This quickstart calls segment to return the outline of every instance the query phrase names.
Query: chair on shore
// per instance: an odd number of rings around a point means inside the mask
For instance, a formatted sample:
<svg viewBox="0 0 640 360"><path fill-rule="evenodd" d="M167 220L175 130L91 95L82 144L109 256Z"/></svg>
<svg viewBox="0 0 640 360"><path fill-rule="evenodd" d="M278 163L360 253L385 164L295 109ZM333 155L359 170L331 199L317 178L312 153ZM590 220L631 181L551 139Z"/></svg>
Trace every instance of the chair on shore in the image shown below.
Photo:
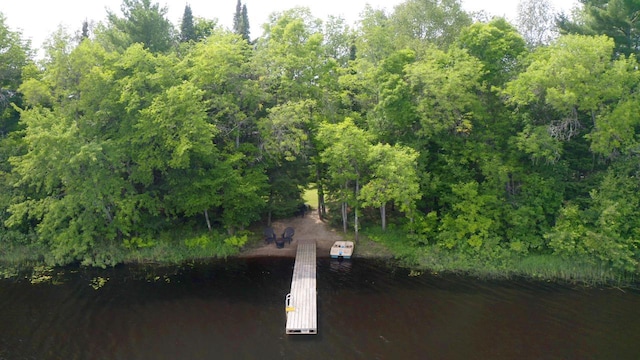
<svg viewBox="0 0 640 360"><path fill-rule="evenodd" d="M284 231L282 235L283 240L286 241L290 244L291 244L293 235L295 234L294 228L290 227L287 227Z"/></svg>
<svg viewBox="0 0 640 360"><path fill-rule="evenodd" d="M276 236L275 232L272 227L268 227L266 228L265 228L263 233L264 235L264 242L267 244L269 244L276 241Z"/></svg>

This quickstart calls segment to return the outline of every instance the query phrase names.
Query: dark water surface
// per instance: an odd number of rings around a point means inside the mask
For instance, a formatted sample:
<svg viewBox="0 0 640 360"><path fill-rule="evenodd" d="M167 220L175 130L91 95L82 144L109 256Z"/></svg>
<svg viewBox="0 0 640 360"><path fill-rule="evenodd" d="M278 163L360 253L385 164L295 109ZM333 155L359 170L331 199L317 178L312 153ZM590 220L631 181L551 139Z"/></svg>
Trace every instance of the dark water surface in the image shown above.
<svg viewBox="0 0 640 360"><path fill-rule="evenodd" d="M237 259L174 269L131 266L96 272L84 270L63 275L60 284L31 284L27 281L0 281L0 359L415 359L640 359L640 292L634 290L590 289L524 281L482 281L468 278L426 275L411 278L406 270L387 266L383 263L358 259L340 263L325 259L318 260L319 335L284 335L285 322L284 297L289 291L294 259ZM110 278L102 288L95 290L89 284L96 277Z"/></svg>

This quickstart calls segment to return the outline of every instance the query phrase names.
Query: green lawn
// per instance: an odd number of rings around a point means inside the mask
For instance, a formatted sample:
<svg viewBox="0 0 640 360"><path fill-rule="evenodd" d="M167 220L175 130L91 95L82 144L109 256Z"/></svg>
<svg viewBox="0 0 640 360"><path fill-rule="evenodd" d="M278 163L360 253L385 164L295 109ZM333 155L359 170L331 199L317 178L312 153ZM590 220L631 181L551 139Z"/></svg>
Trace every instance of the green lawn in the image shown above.
<svg viewBox="0 0 640 360"><path fill-rule="evenodd" d="M318 195L317 190L316 188L306 189L303 197L306 204L309 204L312 208L313 209L317 209L318 205Z"/></svg>

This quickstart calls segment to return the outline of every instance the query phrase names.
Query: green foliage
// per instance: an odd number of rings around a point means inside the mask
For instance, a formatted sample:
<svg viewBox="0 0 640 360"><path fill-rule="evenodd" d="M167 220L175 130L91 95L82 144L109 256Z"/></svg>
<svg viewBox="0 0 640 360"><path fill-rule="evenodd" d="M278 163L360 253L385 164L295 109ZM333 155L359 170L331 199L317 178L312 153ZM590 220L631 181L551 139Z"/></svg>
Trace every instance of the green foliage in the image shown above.
<svg viewBox="0 0 640 360"><path fill-rule="evenodd" d="M618 55L628 56L632 54L639 55L640 45L640 20L637 15L640 10L640 2L633 0L611 0L607 1L597 0L582 0L582 15L574 19L570 19L565 15L561 16L558 22L560 30L564 33L572 34L595 35L604 35L614 40L616 45L615 53Z"/></svg>
<svg viewBox="0 0 640 360"><path fill-rule="evenodd" d="M233 234L236 228L244 229L253 222L259 219L261 211L265 208L266 204L265 200L267 197L268 179L261 168L256 168L248 167L243 162L247 159L237 155L227 161L228 170L225 174L225 181L223 187L222 203L223 211L221 219L229 234Z"/></svg>
<svg viewBox="0 0 640 360"><path fill-rule="evenodd" d="M268 116L258 123L259 128L263 138L266 140L262 146L267 155L279 161L295 161L297 157L304 157L306 153L305 146L308 142L308 135L306 131L307 125L311 120L309 116L315 106L315 102L308 100L297 102L290 102L270 108Z"/></svg>
<svg viewBox="0 0 640 360"><path fill-rule="evenodd" d="M463 9L459 0L407 0L396 7L391 19L396 38L403 47L409 47L420 52L419 49L424 47L424 44L434 44L440 48L445 48L455 41L461 29L471 25L471 18Z"/></svg>
<svg viewBox="0 0 640 360"><path fill-rule="evenodd" d="M0 11L0 140L10 132L15 130L19 116L15 110L11 105L13 103L20 104L21 100L21 96L17 91L22 81L22 69L27 66L29 62L30 51L28 42L22 39L21 33L10 30L6 24L5 16Z"/></svg>
<svg viewBox="0 0 640 360"><path fill-rule="evenodd" d="M250 41L250 29L246 4L242 5L241 1L239 0L236 5L236 8L233 19L233 31L247 41Z"/></svg>
<svg viewBox="0 0 640 360"><path fill-rule="evenodd" d="M240 236L238 235L231 236L225 239L224 242L226 245L238 248L242 248L247 242L248 240L248 236L249 235L245 234Z"/></svg>
<svg viewBox="0 0 640 360"><path fill-rule="evenodd" d="M477 182L469 183L452 185L452 191L455 198L450 202L454 205L452 211L443 216L439 228L438 243L448 249L459 249L472 254L482 254L490 256L501 242L500 234L496 232L498 225L498 202L495 197L487 194L481 194Z"/></svg>
<svg viewBox="0 0 640 360"><path fill-rule="evenodd" d="M152 52L166 52L173 46L173 26L166 17L168 10L167 8L161 8L158 3L152 3L151 0L123 0L121 7L121 11L124 17L119 17L115 13L108 11L108 21L109 25L99 37L104 36L108 42L118 50L123 50L136 43L142 44L145 48Z"/></svg>
<svg viewBox="0 0 640 360"><path fill-rule="evenodd" d="M574 111L597 111L602 101L607 100L615 88L611 88L605 85L611 80L604 75L611 66L610 58L613 50L613 41L605 37L569 36L563 36L548 48L541 48L533 53L533 60L526 71L519 75L518 79L507 84L506 94L510 96L510 101L517 105L526 105L538 101L544 102L565 117L571 117ZM569 138L575 134L569 131L574 129L567 125L557 137L562 138Z"/></svg>
<svg viewBox="0 0 640 360"><path fill-rule="evenodd" d="M391 54L383 61L377 72L375 80L379 87L377 95L379 99L374 109L374 114L368 118L369 129L382 141L391 142L411 139L417 130L415 95L407 81L405 71L408 65L415 61L415 52L406 49Z"/></svg>
<svg viewBox="0 0 640 360"><path fill-rule="evenodd" d="M129 239L125 239L123 244L125 248L130 250L135 249L145 248L153 246L157 244L151 239L144 239L140 237L133 237Z"/></svg>
<svg viewBox="0 0 640 360"><path fill-rule="evenodd" d="M551 272L574 275L592 267L594 276L638 273L640 215L638 189L639 73L637 59L618 40L602 36L568 35L527 48L522 37L503 18L473 25L458 1L407 1L388 13L367 7L354 29L337 17L323 23L302 7L271 15L262 36L249 44L246 8L238 1L236 33L218 27L215 21L194 17L187 5L180 30L184 44L173 44L179 37L165 16L167 10L148 0L124 0L121 17L109 12L107 24L97 26L94 39L78 40L61 29L50 36L41 63L31 64L28 44L0 20L0 255L5 259L43 260L49 264L79 263L103 267L126 261L180 262L185 259L236 254L249 239L243 230L271 217L289 216L300 203L307 185L314 182L322 215L341 219L345 233L349 224L361 226L409 262L439 270L538 271L547 262ZM630 24L627 2L611 1L611 6L589 1L583 29L604 34L595 25ZM369 225L378 210L384 231Z"/></svg>
<svg viewBox="0 0 640 360"><path fill-rule="evenodd" d="M390 23L389 16L382 10L374 9L368 4L362 12L359 29L359 33L355 41L357 53L357 57L375 65L386 58L392 52L397 49L394 40L393 34L389 31Z"/></svg>
<svg viewBox="0 0 640 360"><path fill-rule="evenodd" d="M510 79L515 74L518 69L518 59L524 54L526 49L524 40L517 32L515 28L508 23L504 18L497 18L488 23L482 23L478 22L466 28L462 29L458 42L458 46L468 50L469 54L477 58L481 61L486 72L484 76L491 86L500 86Z"/></svg>
<svg viewBox="0 0 640 360"><path fill-rule="evenodd" d="M623 165L617 172L610 171L601 183L599 189L591 192L592 202L589 208L582 210L574 205L569 205L562 208L557 222L552 231L548 233L549 244L556 254L569 258L580 258L587 259L594 264L603 263L609 264L614 270L632 272L636 271L638 264L637 256L639 243L638 236L638 227L640 220L637 216L639 203L637 174L635 168L631 176L627 175Z"/></svg>
<svg viewBox="0 0 640 360"><path fill-rule="evenodd" d="M171 87L155 98L149 107L141 110L139 120L134 126L138 135L137 139L132 145L148 151L140 151L136 158L142 169L148 173L147 177L152 177L151 171L166 171L170 169L184 169L189 167L192 162L192 157L206 157L212 155L214 147L212 140L216 133L216 127L207 122L206 106L202 100L204 92L188 82Z"/></svg>
<svg viewBox="0 0 640 360"><path fill-rule="evenodd" d="M200 41L204 40L213 34L219 27L217 19L207 19L199 17L195 17L194 22L194 26L195 40Z"/></svg>
<svg viewBox="0 0 640 360"><path fill-rule="evenodd" d="M187 248L197 251L214 251L224 255L225 254L229 254L243 247L248 242L248 234L246 233L227 236L215 233L210 233L188 238L183 241Z"/></svg>
<svg viewBox="0 0 640 360"><path fill-rule="evenodd" d="M182 19L180 26L180 41L184 42L193 41L197 40L195 27L194 24L194 20L192 11L190 5L186 4L185 7Z"/></svg>
<svg viewBox="0 0 640 360"><path fill-rule="evenodd" d="M332 185L335 189L340 189L341 196L341 200L345 202L352 198L350 189L354 182L362 176L366 165L366 158L370 150L370 144L367 134L363 130L356 127L352 120L348 118L341 123L337 124L322 123L319 130L318 138L323 145L323 150L321 153L321 160L327 165Z"/></svg>
<svg viewBox="0 0 640 360"><path fill-rule="evenodd" d="M321 31L321 22L313 17L307 8L295 8L279 14L272 14L268 24L264 24L264 36L256 41L255 66L261 75L260 84L272 97L272 101L276 104L281 104L287 102L296 102L316 98L316 94L319 90L316 85L320 76L324 75L322 69L327 65L323 56L323 35Z"/></svg>
<svg viewBox="0 0 640 360"><path fill-rule="evenodd" d="M412 89L420 118L420 135L427 137L443 134L448 132L459 135L468 135L473 129L473 121L476 113L480 112L480 103L476 92L481 89L480 79L483 74L482 66L478 60L464 51L457 49L452 49L448 52L434 50L430 52L426 60L413 64L406 69L408 81Z"/></svg>
<svg viewBox="0 0 640 360"><path fill-rule="evenodd" d="M392 147L387 144L378 144L371 147L368 157L371 180L362 187L360 195L363 207L370 206L381 208L392 202L412 220L415 215L415 203L420 197L418 178L416 170L416 160L418 156L417 152L410 148L397 145ZM387 220L382 218L384 228Z"/></svg>

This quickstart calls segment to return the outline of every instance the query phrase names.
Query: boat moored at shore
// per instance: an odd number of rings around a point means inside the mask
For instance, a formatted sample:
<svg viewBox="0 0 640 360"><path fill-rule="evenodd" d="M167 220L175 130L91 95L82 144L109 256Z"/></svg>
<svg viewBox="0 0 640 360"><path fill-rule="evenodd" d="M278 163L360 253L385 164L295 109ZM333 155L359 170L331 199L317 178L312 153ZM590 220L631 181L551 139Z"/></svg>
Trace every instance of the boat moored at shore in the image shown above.
<svg viewBox="0 0 640 360"><path fill-rule="evenodd" d="M354 247L354 243L351 241L336 241L331 248L330 253L331 258L338 259L336 258L350 259L353 253Z"/></svg>

